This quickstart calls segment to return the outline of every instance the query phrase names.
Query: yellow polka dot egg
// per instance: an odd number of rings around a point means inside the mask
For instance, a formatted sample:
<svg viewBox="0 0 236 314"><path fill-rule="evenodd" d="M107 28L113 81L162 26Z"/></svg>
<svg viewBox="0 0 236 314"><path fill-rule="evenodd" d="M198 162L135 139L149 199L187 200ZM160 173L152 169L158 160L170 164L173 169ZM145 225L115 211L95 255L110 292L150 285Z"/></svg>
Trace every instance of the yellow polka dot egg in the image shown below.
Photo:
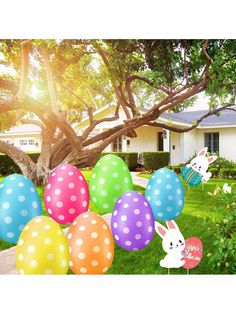
<svg viewBox="0 0 236 314"><path fill-rule="evenodd" d="M98 215L89 211L78 216L73 222L68 231L67 235L69 246L70 258L69 265L72 271L76 274L104 274L108 270L112 263L114 255L114 243L111 231L108 225L104 219Z"/></svg>
<svg viewBox="0 0 236 314"><path fill-rule="evenodd" d="M16 248L16 265L20 274L67 274L69 263L69 251L67 241L63 231L57 223L51 218L44 216L39 216L32 219L24 228L18 240Z"/></svg>

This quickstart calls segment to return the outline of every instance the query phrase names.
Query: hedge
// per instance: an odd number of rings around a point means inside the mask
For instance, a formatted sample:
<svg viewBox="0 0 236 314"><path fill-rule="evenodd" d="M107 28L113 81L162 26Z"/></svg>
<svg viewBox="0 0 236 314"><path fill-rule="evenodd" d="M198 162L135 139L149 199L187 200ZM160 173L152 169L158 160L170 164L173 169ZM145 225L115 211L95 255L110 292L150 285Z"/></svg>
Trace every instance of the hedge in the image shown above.
<svg viewBox="0 0 236 314"><path fill-rule="evenodd" d="M1 154L0 157L0 174L6 176L4 175L9 175L13 173L21 173L21 171L20 169L9 156ZM32 159L35 163L36 162L39 156L39 153L31 153L29 154L28 154Z"/></svg>
<svg viewBox="0 0 236 314"><path fill-rule="evenodd" d="M138 153L136 152L104 152L100 155L99 159L100 158L105 155L109 154L113 154L119 157L125 161L128 166L129 170L133 170L137 167L138 163Z"/></svg>
<svg viewBox="0 0 236 314"><path fill-rule="evenodd" d="M170 166L168 167L176 173L176 174L180 174L181 172L181 168L183 167L179 166Z"/></svg>
<svg viewBox="0 0 236 314"><path fill-rule="evenodd" d="M221 170L220 168L219 174L221 178L236 178L236 168L222 168Z"/></svg>
<svg viewBox="0 0 236 314"><path fill-rule="evenodd" d="M146 170L150 170L153 171L163 167L165 167L169 165L170 157L170 153L168 152L158 151L160 152L143 152L142 155L142 162Z"/></svg>

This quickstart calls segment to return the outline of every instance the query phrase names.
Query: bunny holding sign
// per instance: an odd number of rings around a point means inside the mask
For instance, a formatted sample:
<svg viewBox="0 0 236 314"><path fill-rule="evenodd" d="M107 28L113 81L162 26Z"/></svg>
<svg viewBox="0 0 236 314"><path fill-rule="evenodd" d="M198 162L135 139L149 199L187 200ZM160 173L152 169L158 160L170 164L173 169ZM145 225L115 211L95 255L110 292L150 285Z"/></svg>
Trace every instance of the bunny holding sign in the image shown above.
<svg viewBox="0 0 236 314"><path fill-rule="evenodd" d="M183 179L191 186L196 186L200 184L202 182L206 183L210 178L212 174L210 173L212 172L207 172L209 165L214 162L217 158L217 156L209 156L207 157L206 155L208 148L206 147L201 150L195 158L191 160L191 163L182 168L182 171L181 171Z"/></svg>

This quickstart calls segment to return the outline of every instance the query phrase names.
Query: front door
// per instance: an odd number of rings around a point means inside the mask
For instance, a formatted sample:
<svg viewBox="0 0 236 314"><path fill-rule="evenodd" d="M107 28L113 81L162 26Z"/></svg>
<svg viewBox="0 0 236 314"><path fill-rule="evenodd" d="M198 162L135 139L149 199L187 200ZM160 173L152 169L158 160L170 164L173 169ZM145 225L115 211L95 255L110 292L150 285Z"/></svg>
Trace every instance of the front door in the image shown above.
<svg viewBox="0 0 236 314"><path fill-rule="evenodd" d="M157 151L163 151L163 132L157 132Z"/></svg>

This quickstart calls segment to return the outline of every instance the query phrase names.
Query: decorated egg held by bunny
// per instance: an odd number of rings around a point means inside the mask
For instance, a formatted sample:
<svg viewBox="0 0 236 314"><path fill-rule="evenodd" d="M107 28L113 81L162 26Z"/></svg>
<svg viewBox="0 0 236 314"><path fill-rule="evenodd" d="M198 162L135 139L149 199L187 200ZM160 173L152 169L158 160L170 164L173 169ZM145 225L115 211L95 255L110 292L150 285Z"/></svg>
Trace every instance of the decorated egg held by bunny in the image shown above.
<svg viewBox="0 0 236 314"><path fill-rule="evenodd" d="M205 183L209 180L211 176L211 172L207 172L209 165L210 164L214 162L217 158L217 156L211 156L207 157L205 156L207 152L208 148L206 147L201 150L195 158L191 160L191 163L182 168L181 173L183 178L185 182L191 186L196 186L203 182Z"/></svg>
<svg viewBox="0 0 236 314"><path fill-rule="evenodd" d="M183 260L183 252L185 248L185 240L182 234L179 229L178 225L174 222L176 221L170 220L172 221L166 221L166 224L167 228L165 227L161 224L157 222L155 222L155 229L158 234L162 239L162 247L166 254L166 256L160 262L160 266L166 268L179 268L181 267L185 264L185 260Z"/></svg>

